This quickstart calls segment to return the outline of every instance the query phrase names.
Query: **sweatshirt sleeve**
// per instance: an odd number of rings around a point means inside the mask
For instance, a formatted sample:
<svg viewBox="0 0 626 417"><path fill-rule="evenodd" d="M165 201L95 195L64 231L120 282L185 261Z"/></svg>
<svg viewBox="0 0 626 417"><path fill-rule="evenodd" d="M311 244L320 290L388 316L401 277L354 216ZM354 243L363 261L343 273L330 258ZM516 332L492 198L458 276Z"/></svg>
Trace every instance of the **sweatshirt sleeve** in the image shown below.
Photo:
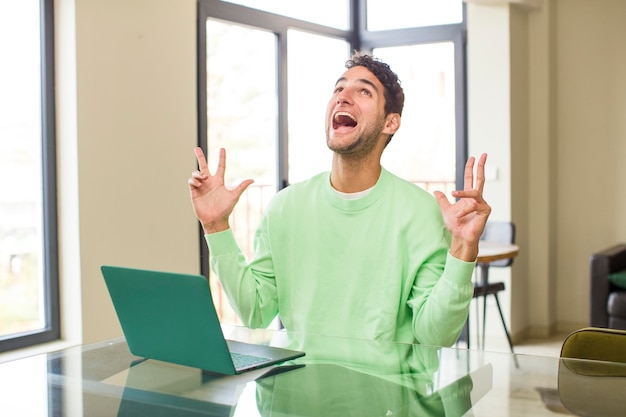
<svg viewBox="0 0 626 417"><path fill-rule="evenodd" d="M432 277L416 277L415 283L413 290L414 296L409 300L409 304L413 310L413 331L418 342L422 344L441 346L452 346L456 341L467 319L470 304L473 294L473 284L471 279L476 262L465 262L454 257L448 253L442 275L434 282L431 291L424 291L423 286L418 287L418 282L432 281Z"/></svg>
<svg viewBox="0 0 626 417"><path fill-rule="evenodd" d="M269 246L260 229L255 236L255 252L254 261L247 263L246 259L236 241L231 229L221 232L205 235L209 250L211 268L222 284L231 306L245 325L252 328L267 327L277 315L277 292Z"/></svg>

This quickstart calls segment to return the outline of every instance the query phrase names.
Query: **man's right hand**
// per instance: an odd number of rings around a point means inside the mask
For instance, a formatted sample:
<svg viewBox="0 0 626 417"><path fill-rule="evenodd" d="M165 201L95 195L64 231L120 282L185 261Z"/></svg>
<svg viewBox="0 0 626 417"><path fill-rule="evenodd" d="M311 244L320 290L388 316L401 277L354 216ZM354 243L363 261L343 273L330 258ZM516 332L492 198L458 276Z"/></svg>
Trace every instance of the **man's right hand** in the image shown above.
<svg viewBox="0 0 626 417"><path fill-rule="evenodd" d="M215 233L229 229L229 217L242 194L253 181L250 179L242 181L235 189L227 189L224 184L225 162L226 157L224 148L220 149L218 166L214 176L210 174L205 156L201 148L197 146L194 150L198 161L199 170L193 172L188 181L193 209L206 234Z"/></svg>

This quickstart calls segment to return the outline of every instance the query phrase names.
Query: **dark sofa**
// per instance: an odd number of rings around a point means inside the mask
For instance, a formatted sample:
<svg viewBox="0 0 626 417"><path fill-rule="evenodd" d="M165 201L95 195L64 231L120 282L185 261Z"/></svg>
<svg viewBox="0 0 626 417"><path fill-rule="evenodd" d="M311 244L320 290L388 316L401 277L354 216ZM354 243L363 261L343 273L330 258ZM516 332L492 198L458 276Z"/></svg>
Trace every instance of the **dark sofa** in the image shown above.
<svg viewBox="0 0 626 417"><path fill-rule="evenodd" d="M626 330L626 289L614 285L609 279L609 274L626 270L626 244L622 243L593 254L590 260L590 326L618 329Z"/></svg>

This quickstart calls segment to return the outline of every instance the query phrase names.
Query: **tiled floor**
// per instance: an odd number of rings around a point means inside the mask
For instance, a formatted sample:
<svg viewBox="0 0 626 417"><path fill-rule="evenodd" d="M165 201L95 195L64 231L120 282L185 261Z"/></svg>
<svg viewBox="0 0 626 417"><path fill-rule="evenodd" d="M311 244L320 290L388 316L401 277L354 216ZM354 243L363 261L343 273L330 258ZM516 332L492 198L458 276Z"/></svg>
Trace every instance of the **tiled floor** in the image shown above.
<svg viewBox="0 0 626 417"><path fill-rule="evenodd" d="M558 334L545 339L530 339L520 343L513 347L516 353L546 356L559 357L562 344L568 334Z"/></svg>

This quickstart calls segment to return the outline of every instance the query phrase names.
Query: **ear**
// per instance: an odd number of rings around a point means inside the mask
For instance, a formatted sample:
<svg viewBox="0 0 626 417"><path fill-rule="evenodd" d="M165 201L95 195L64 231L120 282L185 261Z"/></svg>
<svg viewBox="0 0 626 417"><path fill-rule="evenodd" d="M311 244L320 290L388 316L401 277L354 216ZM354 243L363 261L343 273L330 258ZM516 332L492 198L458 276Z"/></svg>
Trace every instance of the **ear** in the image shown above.
<svg viewBox="0 0 626 417"><path fill-rule="evenodd" d="M386 116L385 128L382 132L391 135L395 134L398 129L399 129L401 122L401 118L400 114L396 113L390 113L390 114Z"/></svg>

